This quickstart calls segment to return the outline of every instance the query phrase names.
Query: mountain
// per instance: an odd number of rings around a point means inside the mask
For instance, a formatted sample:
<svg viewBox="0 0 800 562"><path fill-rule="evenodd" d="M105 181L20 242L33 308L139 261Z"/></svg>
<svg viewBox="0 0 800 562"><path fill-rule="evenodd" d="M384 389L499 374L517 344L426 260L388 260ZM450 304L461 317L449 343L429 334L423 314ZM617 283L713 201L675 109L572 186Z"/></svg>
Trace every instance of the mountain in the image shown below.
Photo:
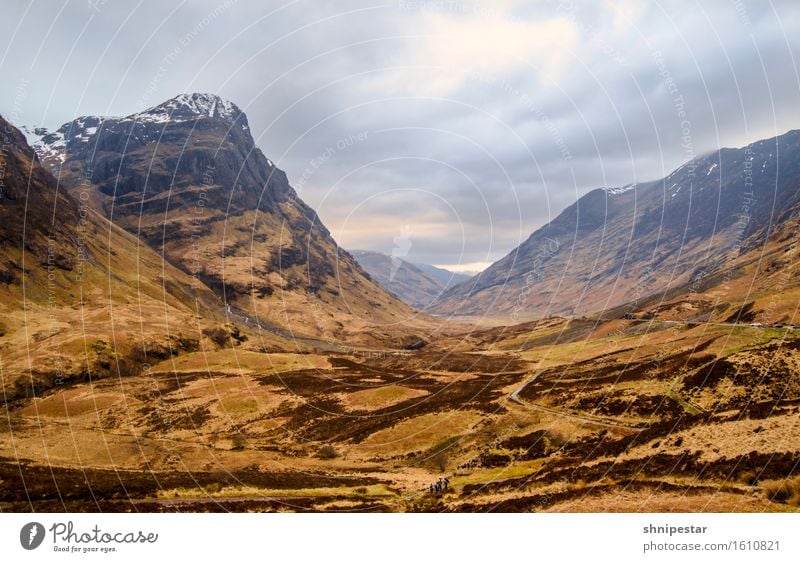
<svg viewBox="0 0 800 562"><path fill-rule="evenodd" d="M455 285L470 279L471 275L466 274L464 273L454 272L428 264L417 263L413 263L414 266L431 277L437 280L445 290Z"/></svg>
<svg viewBox="0 0 800 562"><path fill-rule="evenodd" d="M468 275L448 271L428 264L412 263L398 257L394 257L378 252L352 249L351 253L358 263L370 276L384 287L405 302L418 309L423 310L430 308L446 289L458 283L470 279Z"/></svg>
<svg viewBox="0 0 800 562"><path fill-rule="evenodd" d="M35 146L42 159L72 194L94 206L104 215L151 246L173 264L213 289L226 302L258 316L259 320L287 328L296 334L336 338L369 338L396 330L407 317L420 318L409 308L370 279L348 252L339 248L315 212L298 197L285 175L256 147L245 115L235 104L211 94L183 94L145 111L124 117L80 117L54 131L35 130L39 139Z"/></svg>
<svg viewBox="0 0 800 562"><path fill-rule="evenodd" d="M763 224L741 241L735 254L720 262L717 267L703 272L684 284L640 298L604 312L602 317L648 320L664 320L684 322L693 325L719 324L727 326L734 324L754 324L770 327L797 325L797 304L800 300L800 271L797 267L800 257L800 238L796 235L800 227L800 201L788 202L780 212L776 221Z"/></svg>
<svg viewBox="0 0 800 562"><path fill-rule="evenodd" d="M0 166L4 173L0 201L0 352L3 368L2 384L6 399L40 394L43 390L76 381L140 373L146 364L199 346L203 330L219 325L221 302L206 286L161 259L154 251L138 243L137 239L60 189L54 177L43 167L22 133L0 116L4 137Z"/></svg>
<svg viewBox="0 0 800 562"><path fill-rule="evenodd" d="M377 252L358 250L353 250L352 255L369 275L373 279L405 302L418 309L423 310L430 306L443 292L444 286L437 278L423 271L416 265L397 257L393 257Z"/></svg>
<svg viewBox="0 0 800 562"><path fill-rule="evenodd" d="M596 189L586 194L549 223L532 234L523 244L474 278L447 291L434 307L434 312L503 317L511 321L544 317L554 314L577 315L603 310L655 294L668 294L676 288L705 280L747 251L766 242L774 230L790 218L800 198L800 130L736 149L726 148L688 162L663 179L618 188Z"/></svg>
<svg viewBox="0 0 800 562"><path fill-rule="evenodd" d="M25 274L31 275L31 289L45 291L47 276L38 266L49 266L60 271L73 271L76 265L78 251L72 242L77 238L75 227L81 222L77 206L73 200L55 188L52 176L39 165L35 152L27 143L23 134L0 116L0 123L3 128L3 149L0 153L3 174L0 214L0 243L4 259L0 265L0 280L6 290L14 286L22 286L21 281Z"/></svg>

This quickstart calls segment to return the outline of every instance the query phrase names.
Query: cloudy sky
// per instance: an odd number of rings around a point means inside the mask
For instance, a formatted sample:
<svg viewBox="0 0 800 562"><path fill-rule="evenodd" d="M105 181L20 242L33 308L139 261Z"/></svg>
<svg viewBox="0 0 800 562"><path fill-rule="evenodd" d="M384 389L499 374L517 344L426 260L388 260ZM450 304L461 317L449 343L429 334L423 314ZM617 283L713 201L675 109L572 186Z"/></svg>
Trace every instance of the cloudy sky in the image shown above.
<svg viewBox="0 0 800 562"><path fill-rule="evenodd" d="M246 112L259 147L286 172L303 199L316 209L343 247L391 252L393 247L410 248L409 259L469 270L500 258L588 190L664 177L681 163L722 146L738 146L800 127L800 6L796 2L742 1L665 2L607 1L380 1L171 1L78 0L60 5L47 1L8 0L0 24L1 113L19 125L57 127L81 114L127 115L184 92L213 92L232 100Z"/></svg>

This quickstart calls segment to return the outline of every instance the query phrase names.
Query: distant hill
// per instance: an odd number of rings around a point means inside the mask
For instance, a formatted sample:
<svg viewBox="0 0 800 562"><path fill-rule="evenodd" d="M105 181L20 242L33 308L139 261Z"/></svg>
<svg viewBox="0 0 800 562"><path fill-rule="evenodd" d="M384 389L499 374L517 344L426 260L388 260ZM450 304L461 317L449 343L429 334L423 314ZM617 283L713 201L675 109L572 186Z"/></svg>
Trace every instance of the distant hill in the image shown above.
<svg viewBox="0 0 800 562"><path fill-rule="evenodd" d="M365 271L378 283L405 302L419 309L426 309L443 292L443 286L438 279L425 273L415 265L398 258L393 258L381 253L354 249L351 253Z"/></svg>
<svg viewBox="0 0 800 562"><path fill-rule="evenodd" d="M446 290L471 278L471 275L463 273L454 272L428 264L416 263L416 262L412 264L431 277L437 279L444 288Z"/></svg>
<svg viewBox="0 0 800 562"><path fill-rule="evenodd" d="M468 276L451 272L431 265L412 263L397 257L392 257L382 253L362 250L354 250L350 252L362 267L372 278L405 302L416 308L424 310L430 307L448 287L469 278Z"/></svg>

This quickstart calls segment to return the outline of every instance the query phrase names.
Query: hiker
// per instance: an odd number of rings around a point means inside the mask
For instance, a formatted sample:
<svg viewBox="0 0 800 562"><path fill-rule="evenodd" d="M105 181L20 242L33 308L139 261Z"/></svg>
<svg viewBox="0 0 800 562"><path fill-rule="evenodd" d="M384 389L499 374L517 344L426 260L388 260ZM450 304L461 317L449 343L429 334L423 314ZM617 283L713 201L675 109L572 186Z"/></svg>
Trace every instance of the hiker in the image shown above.
<svg viewBox="0 0 800 562"><path fill-rule="evenodd" d="M436 482L435 487L436 493L440 493L441 491L441 484L438 482Z"/></svg>
<svg viewBox="0 0 800 562"><path fill-rule="evenodd" d="M444 489L446 490L448 489L449 483L449 479L450 478L446 477L443 479Z"/></svg>
<svg viewBox="0 0 800 562"><path fill-rule="evenodd" d="M433 494L434 492L434 485L432 484L430 484L429 490L430 488L430 493Z"/></svg>

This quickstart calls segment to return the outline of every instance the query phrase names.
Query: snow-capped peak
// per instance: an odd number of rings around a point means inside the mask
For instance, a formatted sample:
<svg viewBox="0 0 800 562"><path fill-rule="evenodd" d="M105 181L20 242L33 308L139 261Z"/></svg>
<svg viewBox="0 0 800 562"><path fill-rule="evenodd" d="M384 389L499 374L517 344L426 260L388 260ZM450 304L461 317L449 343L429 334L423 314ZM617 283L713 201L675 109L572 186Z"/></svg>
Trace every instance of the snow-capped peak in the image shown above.
<svg viewBox="0 0 800 562"><path fill-rule="evenodd" d="M124 135L126 144L159 142L164 124L190 122L205 118L221 119L232 128L236 127L249 134L249 128L245 114L233 103L213 94L192 93L179 95L154 107L122 118L110 117L83 116L61 126L57 131L51 132L44 129L36 129L32 132L27 131L29 142L41 159L54 163L62 163L66 160L68 151L74 152L84 145L88 145L102 131L107 139L116 134Z"/></svg>
<svg viewBox="0 0 800 562"><path fill-rule="evenodd" d="M138 122L151 123L181 122L195 119L202 117L221 118L232 122L241 116L242 112L235 104L214 94L200 93L181 94L157 106L125 117L122 121L133 120ZM247 129L246 121L241 119L242 128Z"/></svg>

